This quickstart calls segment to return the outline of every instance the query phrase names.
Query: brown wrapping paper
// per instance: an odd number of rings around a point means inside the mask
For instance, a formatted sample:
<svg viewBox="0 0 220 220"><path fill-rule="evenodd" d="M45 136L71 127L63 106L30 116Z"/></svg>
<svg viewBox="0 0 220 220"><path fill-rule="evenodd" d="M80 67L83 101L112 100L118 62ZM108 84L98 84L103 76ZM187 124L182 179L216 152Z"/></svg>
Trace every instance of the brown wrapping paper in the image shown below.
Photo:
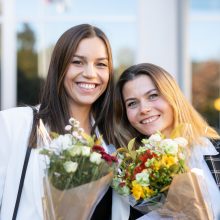
<svg viewBox="0 0 220 220"><path fill-rule="evenodd" d="M191 172L186 173L175 176L172 182L168 192L166 201L163 207L159 212L162 216L171 216L175 219L188 220L212 220L213 218L212 211L206 203L204 199L199 185L198 178L195 173Z"/></svg>
<svg viewBox="0 0 220 220"><path fill-rule="evenodd" d="M110 184L113 177L113 173L112 172L107 175L95 181L70 189L62 191L58 190L49 183L44 181L45 196L43 200L44 218L46 220L86 220L90 219L97 204L104 195Z"/></svg>

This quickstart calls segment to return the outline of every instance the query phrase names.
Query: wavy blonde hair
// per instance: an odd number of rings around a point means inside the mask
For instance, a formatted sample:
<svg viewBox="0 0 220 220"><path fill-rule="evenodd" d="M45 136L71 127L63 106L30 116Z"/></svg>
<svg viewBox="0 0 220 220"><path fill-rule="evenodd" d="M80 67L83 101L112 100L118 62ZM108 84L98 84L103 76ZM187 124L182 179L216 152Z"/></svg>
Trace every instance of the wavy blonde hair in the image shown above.
<svg viewBox="0 0 220 220"><path fill-rule="evenodd" d="M122 92L125 83L134 79L140 75L145 75L149 76L155 85L159 92L167 101L173 109L174 117L174 129L178 129L181 135L187 138L190 143L201 143L201 137L207 137L211 139L216 139L220 138L220 137L216 130L209 126L203 117L199 114L185 97L179 87L175 80L167 71L160 67L150 63L142 63L137 65L132 66L124 71L121 75L116 85L115 96L114 94L115 102L114 108L115 138L115 144L121 146L126 146L129 140L135 137L142 137L144 136L131 126L127 118L126 113ZM180 127L183 129L179 129Z"/></svg>

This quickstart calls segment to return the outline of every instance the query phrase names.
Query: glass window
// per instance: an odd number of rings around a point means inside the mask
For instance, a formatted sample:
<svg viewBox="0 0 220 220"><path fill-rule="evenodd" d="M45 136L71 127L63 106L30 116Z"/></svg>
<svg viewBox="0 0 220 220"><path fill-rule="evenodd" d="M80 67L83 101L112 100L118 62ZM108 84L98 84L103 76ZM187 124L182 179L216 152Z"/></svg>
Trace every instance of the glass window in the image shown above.
<svg viewBox="0 0 220 220"><path fill-rule="evenodd" d="M17 36L18 54L17 58L18 62L18 103L34 103L37 101L37 97L39 86L47 74L50 58L54 45L63 32L75 25L82 23L89 23L102 29L106 34L110 41L112 47L114 67L117 73L121 73L121 71L129 65L133 64L135 55L134 53L137 41L136 37L136 11L137 5L135 1L131 0L122 0L119 2L115 0L103 3L101 0L88 1L82 0L34 0L36 4L27 0L19 0L17 3L17 15L19 23L17 31L18 35ZM35 91L31 91L30 95L24 99L25 94L30 94L26 92L32 89L31 83L36 83ZM33 13L33 5L35 5L35 9Z"/></svg>
<svg viewBox="0 0 220 220"><path fill-rule="evenodd" d="M220 129L220 108L218 103L220 98L220 30L220 1L211 0L213 1L205 0L199 1L191 0L190 23L190 52L192 63L192 92L193 104L198 111L206 118L211 125L219 129Z"/></svg>
<svg viewBox="0 0 220 220"><path fill-rule="evenodd" d="M38 66L37 33L36 26L33 24L27 23L23 23L18 26L17 35L17 105L25 104L29 104L33 105L38 104L39 100L38 99L41 84L43 83L43 79L39 76L38 71Z"/></svg>

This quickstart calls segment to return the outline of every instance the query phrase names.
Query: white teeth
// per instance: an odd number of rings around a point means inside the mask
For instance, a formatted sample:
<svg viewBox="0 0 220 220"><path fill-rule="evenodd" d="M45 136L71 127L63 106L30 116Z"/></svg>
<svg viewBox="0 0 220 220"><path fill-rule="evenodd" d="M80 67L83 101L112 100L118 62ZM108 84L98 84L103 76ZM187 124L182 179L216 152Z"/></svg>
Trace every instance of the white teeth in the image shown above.
<svg viewBox="0 0 220 220"><path fill-rule="evenodd" d="M159 116L153 116L149 118L142 121L140 122L143 124L147 124L152 122L156 120Z"/></svg>
<svg viewBox="0 0 220 220"><path fill-rule="evenodd" d="M78 82L78 86L85 89L94 89L95 88L95 84L79 83Z"/></svg>

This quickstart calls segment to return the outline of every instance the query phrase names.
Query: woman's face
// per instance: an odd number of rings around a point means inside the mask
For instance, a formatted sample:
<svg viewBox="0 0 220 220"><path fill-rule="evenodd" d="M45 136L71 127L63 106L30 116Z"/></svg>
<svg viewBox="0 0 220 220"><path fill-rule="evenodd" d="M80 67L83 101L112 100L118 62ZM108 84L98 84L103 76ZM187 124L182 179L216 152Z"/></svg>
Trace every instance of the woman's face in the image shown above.
<svg viewBox="0 0 220 220"><path fill-rule="evenodd" d="M150 77L146 75L139 75L133 80L126 82L123 88L122 93L124 101L126 108L127 117L131 125L137 130L141 133L145 135L150 135L158 131L160 131L168 137L173 128L173 124L174 120L173 110L169 103L159 94L159 92Z"/></svg>
<svg viewBox="0 0 220 220"><path fill-rule="evenodd" d="M91 106L103 93L106 89L109 79L109 69L108 56L105 44L101 39L97 37L91 38L86 38L82 40L79 44L75 54L72 59L64 79L64 87L69 99L70 108L74 106L74 108L77 106Z"/></svg>

